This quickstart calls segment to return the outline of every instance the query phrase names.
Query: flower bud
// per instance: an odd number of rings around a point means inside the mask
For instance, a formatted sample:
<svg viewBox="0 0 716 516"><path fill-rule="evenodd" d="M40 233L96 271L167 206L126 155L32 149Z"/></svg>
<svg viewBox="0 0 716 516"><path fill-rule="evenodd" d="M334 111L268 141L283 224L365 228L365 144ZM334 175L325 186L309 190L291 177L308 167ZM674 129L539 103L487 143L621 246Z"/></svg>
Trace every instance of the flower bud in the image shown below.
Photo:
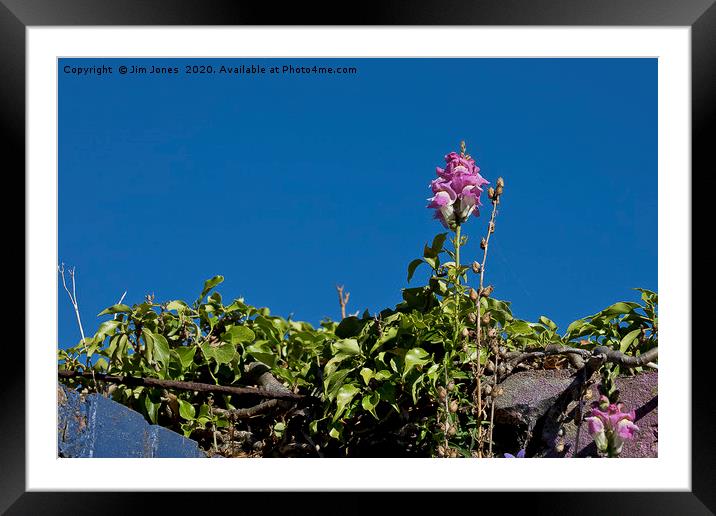
<svg viewBox="0 0 716 516"><path fill-rule="evenodd" d="M488 198L491 200L493 200L495 196L495 190L493 187L489 187L488 190Z"/></svg>
<svg viewBox="0 0 716 516"><path fill-rule="evenodd" d="M487 312L482 316L481 320L482 324L487 325L491 322L491 314L488 312Z"/></svg>
<svg viewBox="0 0 716 516"><path fill-rule="evenodd" d="M470 312L467 316L467 319L470 324L475 324L477 319L477 317L475 313L474 312Z"/></svg>
<svg viewBox="0 0 716 516"><path fill-rule="evenodd" d="M471 287L469 295L470 299L474 302L477 301L478 297L479 297L477 291Z"/></svg>
<svg viewBox="0 0 716 516"><path fill-rule="evenodd" d="M494 291L494 287L491 285L489 285L489 286L482 289L480 293L481 296L484 297L489 297L492 293Z"/></svg>
<svg viewBox="0 0 716 516"><path fill-rule="evenodd" d="M452 449L450 453L450 458L457 458L458 456L458 451L456 449Z"/></svg>
<svg viewBox="0 0 716 516"><path fill-rule="evenodd" d="M488 396L491 394L492 390L492 386L489 384L484 384L482 387L482 393L487 396Z"/></svg>
<svg viewBox="0 0 716 516"><path fill-rule="evenodd" d="M496 194L495 197L498 198L503 194L503 188L498 186L495 193Z"/></svg>
<svg viewBox="0 0 716 516"><path fill-rule="evenodd" d="M439 445L437 452L439 457L444 457L446 453L445 447L441 445L440 447Z"/></svg>
<svg viewBox="0 0 716 516"><path fill-rule="evenodd" d="M469 332L468 328L463 328L461 335L465 338L469 337Z"/></svg>
<svg viewBox="0 0 716 516"><path fill-rule="evenodd" d="M450 412L452 413L456 413L458 410L458 404L457 400L454 400L450 403L449 408Z"/></svg>
<svg viewBox="0 0 716 516"><path fill-rule="evenodd" d="M497 337L497 329L495 328L491 328L488 332L488 337L493 338Z"/></svg>
<svg viewBox="0 0 716 516"><path fill-rule="evenodd" d="M455 426L450 426L447 432L448 436L452 437L453 436L455 435L457 431ZM457 457L457 453L456 451L454 456ZM453 456L452 453L451 456Z"/></svg>
<svg viewBox="0 0 716 516"><path fill-rule="evenodd" d="M479 274L481 270L481 266L479 262L475 261L472 264L472 269L474 273Z"/></svg>
<svg viewBox="0 0 716 516"><path fill-rule="evenodd" d="M498 177L497 181L496 182L498 188L504 188L505 184L504 180L502 177Z"/></svg>
<svg viewBox="0 0 716 516"><path fill-rule="evenodd" d="M497 386L493 389L492 393L492 397L497 397L503 394L503 389L501 386Z"/></svg>
<svg viewBox="0 0 716 516"><path fill-rule="evenodd" d="M481 240L480 246L483 251L487 246L487 242L485 238L483 237Z"/></svg>
<svg viewBox="0 0 716 516"><path fill-rule="evenodd" d="M444 400L446 398L447 394L447 392L444 387L440 386L438 389L438 393L440 400Z"/></svg>
<svg viewBox="0 0 716 516"><path fill-rule="evenodd" d="M447 386L447 390L451 392L454 391L455 387L455 385L454 381L450 381Z"/></svg>

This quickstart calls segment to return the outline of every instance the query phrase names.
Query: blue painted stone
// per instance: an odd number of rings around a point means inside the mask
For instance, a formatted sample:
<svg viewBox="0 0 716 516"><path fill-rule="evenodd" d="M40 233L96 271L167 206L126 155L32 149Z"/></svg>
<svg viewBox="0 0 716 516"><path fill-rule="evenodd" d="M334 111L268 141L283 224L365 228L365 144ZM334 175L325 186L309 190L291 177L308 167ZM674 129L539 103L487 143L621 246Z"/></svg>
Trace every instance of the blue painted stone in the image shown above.
<svg viewBox="0 0 716 516"><path fill-rule="evenodd" d="M196 442L161 426L148 424L141 414L112 400L97 394L92 394L84 397L62 385L58 385L58 448L60 457L135 458L178 458L207 457Z"/></svg>

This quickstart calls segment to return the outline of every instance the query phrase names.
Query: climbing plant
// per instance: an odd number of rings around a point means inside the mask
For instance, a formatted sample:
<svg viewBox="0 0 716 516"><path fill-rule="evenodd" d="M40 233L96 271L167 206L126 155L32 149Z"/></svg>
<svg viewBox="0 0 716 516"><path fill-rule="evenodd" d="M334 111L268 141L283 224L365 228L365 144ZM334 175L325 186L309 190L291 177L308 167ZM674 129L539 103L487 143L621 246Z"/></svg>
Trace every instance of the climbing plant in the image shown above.
<svg viewBox="0 0 716 516"><path fill-rule="evenodd" d="M461 250L468 238L462 230L468 219L480 215L480 195L487 183L462 143L460 152L446 155L446 168L437 168L437 178L430 183L433 195L428 206L445 229L425 244L422 254L407 266L409 283L420 266L431 270L426 284L403 289L401 303L378 313L342 317L340 321L323 320L318 326L271 315L270 309L253 307L242 298L225 301L217 289L224 277L208 278L195 301L146 299L137 305L115 304L97 314L104 319L95 332L72 347L57 350L60 380L80 390L100 392L143 413L148 421L169 427L198 440L210 453L231 456L331 456L404 455L450 457L492 457L504 452L493 439L494 403L502 379L527 364L551 362L550 367L569 367L570 359L583 361L595 354L602 358L605 385L630 358L652 353L628 367L638 370L654 360L657 341L657 294L640 288L642 303L619 302L591 316L572 322L563 334L547 316L531 323L513 316L509 302L494 298L494 286L485 284L488 252L505 186L501 177L486 191L491 211L480 245L482 256L466 265ZM341 307L345 312L344 295L340 291Z"/></svg>

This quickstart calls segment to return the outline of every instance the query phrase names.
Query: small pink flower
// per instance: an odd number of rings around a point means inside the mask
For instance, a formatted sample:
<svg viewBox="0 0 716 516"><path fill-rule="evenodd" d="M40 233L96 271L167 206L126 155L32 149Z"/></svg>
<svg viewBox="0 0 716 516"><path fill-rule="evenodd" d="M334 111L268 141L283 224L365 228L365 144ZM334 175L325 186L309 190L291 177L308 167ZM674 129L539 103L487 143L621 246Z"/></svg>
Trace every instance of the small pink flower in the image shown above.
<svg viewBox="0 0 716 516"><path fill-rule="evenodd" d="M611 456L618 456L621 452L624 441L633 439L639 428L634 424L635 416L635 411L623 412L623 403L610 404L606 397L602 396L592 409L590 417L586 418L590 435L592 436L599 450Z"/></svg>

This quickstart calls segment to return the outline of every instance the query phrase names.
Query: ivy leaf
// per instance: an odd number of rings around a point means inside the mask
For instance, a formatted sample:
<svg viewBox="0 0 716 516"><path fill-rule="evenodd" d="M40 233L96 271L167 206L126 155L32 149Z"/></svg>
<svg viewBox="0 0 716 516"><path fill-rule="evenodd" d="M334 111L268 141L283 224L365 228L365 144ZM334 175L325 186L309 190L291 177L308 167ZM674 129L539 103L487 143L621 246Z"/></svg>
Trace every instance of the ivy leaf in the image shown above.
<svg viewBox="0 0 716 516"><path fill-rule="evenodd" d="M336 342L334 342L331 346L336 354L339 352L344 353L348 355L356 355L360 353L360 350L358 342L356 339L343 339Z"/></svg>
<svg viewBox="0 0 716 516"><path fill-rule="evenodd" d="M370 413L377 419L379 419L375 411L375 409L378 404L380 400L380 396L378 392L374 392L363 396L361 403L362 408Z"/></svg>
<svg viewBox="0 0 716 516"><path fill-rule="evenodd" d="M201 302L208 293L211 290L215 287L220 284L224 281L224 276L218 275L212 278L205 281L203 290L200 296L196 301L197 306Z"/></svg>
<svg viewBox="0 0 716 516"><path fill-rule="evenodd" d="M252 330L245 326L233 326L221 335L221 339L234 345L241 343L248 342L253 342L255 339L255 334Z"/></svg>
<svg viewBox="0 0 716 516"><path fill-rule="evenodd" d="M154 333L152 335L154 342L154 359L155 361L164 365L168 363L170 356L170 350L169 345L166 339L163 335Z"/></svg>
<svg viewBox="0 0 716 516"><path fill-rule="evenodd" d="M161 403L153 402L149 395L147 393L144 398L144 405L148 416L150 420L153 424L157 424L158 419L158 415Z"/></svg>
<svg viewBox="0 0 716 516"><path fill-rule="evenodd" d="M639 307L638 303L626 302L618 302L603 310L596 315L607 316L613 316L630 313L634 309Z"/></svg>
<svg viewBox="0 0 716 516"><path fill-rule="evenodd" d="M351 384L347 384L341 386L337 393L336 398L337 410L333 417L334 422L338 420L345 410L347 405L348 405L359 391L359 390L355 385Z"/></svg>
<svg viewBox="0 0 716 516"><path fill-rule="evenodd" d="M179 347L174 350L179 357L180 362L182 371L186 370L193 362L196 350L196 346L188 346L184 347Z"/></svg>
<svg viewBox="0 0 716 516"><path fill-rule="evenodd" d="M272 369L276 366L277 357L274 351L269 347L268 342L264 341L262 342L258 342L251 345L246 348L246 352L257 360L264 363Z"/></svg>
<svg viewBox="0 0 716 516"><path fill-rule="evenodd" d="M404 360L405 366L403 372L403 379L414 367L426 364L429 360L429 354L423 349L419 347L410 349L405 355Z"/></svg>
<svg viewBox="0 0 716 516"><path fill-rule="evenodd" d="M229 364L236 354L236 348L231 343L220 343L216 344L210 343L205 343L201 345L201 347L203 353L208 360L210 358L214 359L217 364Z"/></svg>
<svg viewBox="0 0 716 516"><path fill-rule="evenodd" d="M104 315L108 314L123 313L128 313L133 310L127 305L123 304L116 304L107 308L101 312L97 315L98 317Z"/></svg>
<svg viewBox="0 0 716 516"><path fill-rule="evenodd" d="M182 399L178 399L179 407L179 413L181 417L189 421L194 420L196 413L194 406L190 403Z"/></svg>
<svg viewBox="0 0 716 516"><path fill-rule="evenodd" d="M166 306L166 310L170 311L175 310L178 312L182 311L190 307L183 301L179 300L174 300L169 302Z"/></svg>
<svg viewBox="0 0 716 516"><path fill-rule="evenodd" d="M365 384L368 385L374 374L372 370L366 367L365 367L361 369L360 374L363 379Z"/></svg>
<svg viewBox="0 0 716 516"><path fill-rule="evenodd" d="M118 327L122 324L122 321L116 320L109 320L102 323L97 330L96 335L104 336L113 334Z"/></svg>

